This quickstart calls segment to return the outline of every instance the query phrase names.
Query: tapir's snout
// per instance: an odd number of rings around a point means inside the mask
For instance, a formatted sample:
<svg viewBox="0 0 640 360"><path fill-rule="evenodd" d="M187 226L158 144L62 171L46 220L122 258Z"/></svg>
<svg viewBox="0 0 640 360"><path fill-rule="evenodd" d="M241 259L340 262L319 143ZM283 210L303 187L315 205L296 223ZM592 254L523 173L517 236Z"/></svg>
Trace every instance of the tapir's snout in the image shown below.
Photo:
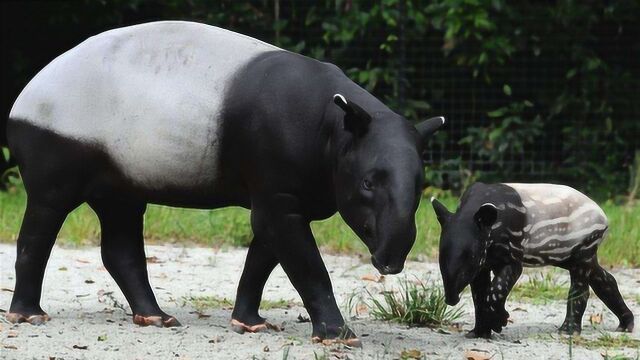
<svg viewBox="0 0 640 360"><path fill-rule="evenodd" d="M403 262L399 264L381 264L376 257L374 254L371 258L372 263L377 270L383 275L391 275L400 273L403 270L404 266L404 262Z"/></svg>
<svg viewBox="0 0 640 360"><path fill-rule="evenodd" d="M456 292L446 292L445 290L445 303L450 306L453 306L459 303L460 299L460 297L458 293Z"/></svg>

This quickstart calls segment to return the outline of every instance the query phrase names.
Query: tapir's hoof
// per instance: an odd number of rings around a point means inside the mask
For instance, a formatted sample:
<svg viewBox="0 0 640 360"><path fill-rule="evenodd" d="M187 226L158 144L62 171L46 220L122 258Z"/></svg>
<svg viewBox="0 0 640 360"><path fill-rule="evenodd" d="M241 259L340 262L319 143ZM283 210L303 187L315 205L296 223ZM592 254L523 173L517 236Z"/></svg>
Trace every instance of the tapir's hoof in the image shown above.
<svg viewBox="0 0 640 360"><path fill-rule="evenodd" d="M323 345L328 346L336 344L342 344L350 347L357 348L362 348L362 342L357 338L341 339L343 338L327 339L322 339L317 336L312 337L312 343L320 343Z"/></svg>
<svg viewBox="0 0 640 360"><path fill-rule="evenodd" d="M571 326L563 325L558 329L558 333L562 335L575 336L577 336L581 334L581 328Z"/></svg>
<svg viewBox="0 0 640 360"><path fill-rule="evenodd" d="M161 316L148 316L134 315L133 322L138 325L143 326L169 327L178 327L182 325L175 317L171 316L164 318Z"/></svg>
<svg viewBox="0 0 640 360"><path fill-rule="evenodd" d="M233 319L231 321L231 327L233 331L239 334L244 334L245 332L252 333L256 333L271 330L279 332L283 330L280 326L266 322L259 324L251 325L247 325L237 320Z"/></svg>
<svg viewBox="0 0 640 360"><path fill-rule="evenodd" d="M633 318L630 322L622 323L620 323L616 330L618 332L625 332L629 333L633 332L634 328L634 323Z"/></svg>
<svg viewBox="0 0 640 360"><path fill-rule="evenodd" d="M481 331L479 331L475 329L473 329L463 336L466 338L471 339L479 338L490 339L491 339L491 330Z"/></svg>
<svg viewBox="0 0 640 360"><path fill-rule="evenodd" d="M22 314L18 313L10 313L12 312L6 314L6 318L9 322L14 323L23 323L25 322L34 325L41 325L50 320L49 316L46 314L42 314L26 316Z"/></svg>

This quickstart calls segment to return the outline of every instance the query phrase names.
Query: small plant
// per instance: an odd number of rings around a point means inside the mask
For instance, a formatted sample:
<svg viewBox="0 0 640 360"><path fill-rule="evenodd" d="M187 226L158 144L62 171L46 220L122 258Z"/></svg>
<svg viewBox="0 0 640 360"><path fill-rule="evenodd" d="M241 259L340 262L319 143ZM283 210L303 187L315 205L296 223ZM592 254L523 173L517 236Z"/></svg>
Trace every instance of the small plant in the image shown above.
<svg viewBox="0 0 640 360"><path fill-rule="evenodd" d="M566 298L568 293L568 289L566 282L557 280L551 273L548 273L537 276L530 276L527 282L515 286L510 295L520 300L544 304L550 301L557 300L562 300Z"/></svg>
<svg viewBox="0 0 640 360"><path fill-rule="evenodd" d="M411 326L416 326L439 327L449 325L459 319L464 313L461 308L448 308L445 302L444 295L439 287L432 285L428 286L421 282L415 283L405 279L400 285L399 291L387 290L382 291L382 299L378 298L367 291L368 298L364 303L369 307L371 316L376 319L387 321L393 321Z"/></svg>

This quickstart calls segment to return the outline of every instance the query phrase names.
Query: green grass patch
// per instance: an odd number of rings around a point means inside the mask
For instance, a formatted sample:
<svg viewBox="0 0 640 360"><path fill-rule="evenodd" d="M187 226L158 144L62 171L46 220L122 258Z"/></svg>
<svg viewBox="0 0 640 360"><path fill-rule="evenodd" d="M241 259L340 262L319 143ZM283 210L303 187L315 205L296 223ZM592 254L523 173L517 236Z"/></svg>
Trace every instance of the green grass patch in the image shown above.
<svg viewBox="0 0 640 360"><path fill-rule="evenodd" d="M440 286L432 285L427 285L421 282L412 282L406 279L400 282L399 289L383 290L380 297L365 290L364 297L360 296L358 302L369 308L369 314L376 320L391 321L412 326L423 326L435 328L451 325L464 314L461 307L450 308L446 305L444 295ZM358 297L354 295L351 302Z"/></svg>
<svg viewBox="0 0 640 360"><path fill-rule="evenodd" d="M212 210L203 210L172 208L162 206L150 205L145 215L145 238L150 243L184 243L214 247L237 246L246 246L251 242L252 235L248 210L236 207ZM640 225L636 222L640 217L640 203L630 206L619 206L610 201L602 205L610 220L609 236L604 242L599 251L600 262L607 265L640 266ZM366 247L337 214L328 219L312 223L312 229L320 246L326 251L330 252L367 254ZM94 245L99 243L100 230L97 218L89 206L83 205L69 215L60 233L58 243L67 246ZM26 195L20 182L15 182L9 192L0 192L0 241L9 242L16 241L26 202ZM437 256L440 228L427 197L421 201L416 216L418 232L416 242L410 254L411 259L427 257L432 259ZM457 205L458 199L445 193L438 198L453 211Z"/></svg>
<svg viewBox="0 0 640 360"><path fill-rule="evenodd" d="M518 283L512 290L509 297L521 301L531 302L537 304L545 304L551 301L567 299L569 288L566 282L558 280L551 272L545 274L541 273L537 275L531 275L528 280L522 283Z"/></svg>
<svg viewBox="0 0 640 360"><path fill-rule="evenodd" d="M573 346L578 346L590 349L601 348L611 349L613 348L617 349L624 348L640 348L640 340L633 338L626 334L621 334L615 336L607 333L603 333L598 337L594 339L590 339L580 336L561 336L560 340L568 345L571 342Z"/></svg>
<svg viewBox="0 0 640 360"><path fill-rule="evenodd" d="M230 299L213 296L190 296L183 298L184 305L189 304L195 308L199 312L212 309L232 309L235 303ZM297 305L301 305L293 301L281 299L277 300L268 300L262 299L260 306L260 310L281 309L287 309Z"/></svg>

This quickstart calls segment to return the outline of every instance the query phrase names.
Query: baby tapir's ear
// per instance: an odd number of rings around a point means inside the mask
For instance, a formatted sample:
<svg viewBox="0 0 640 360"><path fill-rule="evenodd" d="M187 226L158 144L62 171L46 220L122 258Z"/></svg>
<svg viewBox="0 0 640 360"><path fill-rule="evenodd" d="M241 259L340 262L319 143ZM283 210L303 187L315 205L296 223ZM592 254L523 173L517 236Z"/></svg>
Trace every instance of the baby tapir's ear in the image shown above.
<svg viewBox="0 0 640 360"><path fill-rule="evenodd" d="M477 225L482 229L490 229L492 225L496 222L497 218L497 208L494 204L490 203L484 203L474 215L474 219Z"/></svg>
<svg viewBox="0 0 640 360"><path fill-rule="evenodd" d="M446 223L447 223L449 219L452 214L447 208L434 197L431 197L431 202L439 222L443 228Z"/></svg>
<svg viewBox="0 0 640 360"><path fill-rule="evenodd" d="M371 121L371 116L363 109L352 101L348 101L342 94L335 94L333 97L333 102L345 112L344 123L344 129L352 133L357 136L363 135L366 132Z"/></svg>

